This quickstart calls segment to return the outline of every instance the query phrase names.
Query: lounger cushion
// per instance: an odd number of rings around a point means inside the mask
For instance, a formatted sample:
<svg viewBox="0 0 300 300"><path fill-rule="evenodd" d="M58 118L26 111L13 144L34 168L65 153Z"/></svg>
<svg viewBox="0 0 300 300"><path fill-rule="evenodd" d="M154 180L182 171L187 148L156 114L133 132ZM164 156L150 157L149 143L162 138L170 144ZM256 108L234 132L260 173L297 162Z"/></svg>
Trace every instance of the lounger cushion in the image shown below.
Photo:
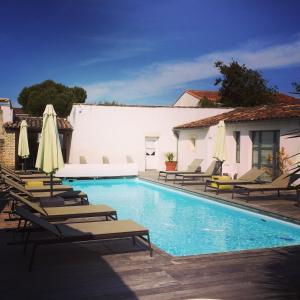
<svg viewBox="0 0 300 300"><path fill-rule="evenodd" d="M100 223L98 222L75 223L67 224L59 224L58 228L61 233L65 238L76 237L90 237L88 238L103 236L111 237L115 236L116 237L121 237L123 233L124 236L130 233L136 234L140 232L142 233L148 231L147 229L142 226L131 220L121 220L117 221L104 221Z"/></svg>
<svg viewBox="0 0 300 300"><path fill-rule="evenodd" d="M222 190L230 190L234 187L231 185L218 185L217 183L213 182L209 185L211 185L211 187L218 188ZM212 176L212 180L229 181L231 180L231 177L229 176Z"/></svg>

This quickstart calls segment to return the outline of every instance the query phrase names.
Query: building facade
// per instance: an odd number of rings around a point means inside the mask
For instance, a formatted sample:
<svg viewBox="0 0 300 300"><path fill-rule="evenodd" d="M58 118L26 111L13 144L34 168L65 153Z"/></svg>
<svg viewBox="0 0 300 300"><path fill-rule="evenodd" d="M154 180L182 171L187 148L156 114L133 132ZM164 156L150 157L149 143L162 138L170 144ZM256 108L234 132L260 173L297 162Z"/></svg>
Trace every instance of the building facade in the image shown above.
<svg viewBox="0 0 300 300"><path fill-rule="evenodd" d="M146 106L113 106L97 105L77 104L73 106L69 119L73 129L69 163L80 163L80 157L84 157L87 163L103 163L103 157L107 157L110 163L126 163L126 158L130 157L134 162L138 164L139 171L153 169L157 170L165 168L165 154L168 152L173 152L177 160L178 139L172 128L176 125L216 115L231 109L194 108Z"/></svg>
<svg viewBox="0 0 300 300"><path fill-rule="evenodd" d="M179 140L178 145L179 169L185 169L193 158L202 158L203 162L202 166L204 170L214 158L213 157L217 125L219 121L224 120L226 127L226 159L223 165L223 172L227 173L233 177L242 175L253 167L264 168L269 172L271 177L276 177L281 170L290 168L297 158L288 158L300 152L300 138L290 138L289 132L300 128L300 104L286 105L279 104L272 106L266 106L246 108L240 108L227 113L221 114L216 116L177 126L173 129L178 133Z"/></svg>

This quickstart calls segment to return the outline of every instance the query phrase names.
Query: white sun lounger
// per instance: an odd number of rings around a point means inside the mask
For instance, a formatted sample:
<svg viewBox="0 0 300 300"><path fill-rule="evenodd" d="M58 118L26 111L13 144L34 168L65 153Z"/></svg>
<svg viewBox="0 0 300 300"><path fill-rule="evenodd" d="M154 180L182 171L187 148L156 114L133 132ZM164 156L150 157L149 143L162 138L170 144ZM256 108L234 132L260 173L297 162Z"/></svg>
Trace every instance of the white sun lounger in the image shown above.
<svg viewBox="0 0 300 300"><path fill-rule="evenodd" d="M113 177L134 176L138 176L138 164L134 163L129 164L125 163L123 164L65 164L64 168L61 169L55 173L55 176L63 178L66 177L74 178L87 177Z"/></svg>

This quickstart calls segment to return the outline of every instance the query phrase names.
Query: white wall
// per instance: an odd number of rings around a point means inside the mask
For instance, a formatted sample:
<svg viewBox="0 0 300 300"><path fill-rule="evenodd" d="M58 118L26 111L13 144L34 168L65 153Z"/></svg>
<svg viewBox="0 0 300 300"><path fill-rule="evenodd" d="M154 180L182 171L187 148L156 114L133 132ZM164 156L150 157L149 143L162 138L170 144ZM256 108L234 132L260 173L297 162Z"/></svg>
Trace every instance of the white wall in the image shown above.
<svg viewBox="0 0 300 300"><path fill-rule="evenodd" d="M73 127L73 130L69 161L71 163L78 163L80 154L85 156L88 163L101 163L102 156L107 156L111 163L124 163L126 155L130 155L138 165L141 172L145 169L145 137L158 137L158 169L164 169L165 152L177 152L177 139L173 133L173 127L182 124L194 121L222 113L229 109L203 108L148 107L110 106L82 105L73 105L69 120Z"/></svg>
<svg viewBox="0 0 300 300"><path fill-rule="evenodd" d="M3 119L3 123L10 122L14 121L13 120L13 109L12 109L8 106L1 106L0 104L0 109L1 109L3 113L2 112Z"/></svg>
<svg viewBox="0 0 300 300"><path fill-rule="evenodd" d="M177 100L177 101L174 105L174 107L197 107L198 105L199 99L193 96L186 92Z"/></svg>
<svg viewBox="0 0 300 300"><path fill-rule="evenodd" d="M289 139L288 136L282 136L286 133L292 130L299 128L300 124L300 120L295 120L291 119L287 120L259 121L234 123L226 124L226 142L227 158L223 165L223 172L228 173L232 176L235 174L241 175L248 171L252 166L252 150L251 131L270 130L280 130L280 148L284 147L288 156L294 155L300 151L300 138L293 139ZM178 153L179 151L179 169L183 170L187 168L188 164L195 158L203 158L202 169L206 169L211 162L214 148L214 141L216 133L216 126L207 128L182 130L179 131ZM236 144L233 133L235 131L241 131L240 141L241 145L240 152L240 163L236 163L235 159L236 151ZM197 137L195 150L191 146L191 138L195 136Z"/></svg>

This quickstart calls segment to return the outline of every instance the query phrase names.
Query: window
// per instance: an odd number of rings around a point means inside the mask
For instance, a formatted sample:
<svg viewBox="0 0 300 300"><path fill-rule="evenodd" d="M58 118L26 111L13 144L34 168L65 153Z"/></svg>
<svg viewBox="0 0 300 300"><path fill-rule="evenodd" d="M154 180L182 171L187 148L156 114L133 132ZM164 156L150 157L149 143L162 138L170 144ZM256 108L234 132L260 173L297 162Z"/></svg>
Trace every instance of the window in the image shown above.
<svg viewBox="0 0 300 300"><path fill-rule="evenodd" d="M234 136L236 144L236 163L240 163L240 131L235 131L234 134Z"/></svg>
<svg viewBox="0 0 300 300"><path fill-rule="evenodd" d="M252 131L252 141L253 145L252 154L252 163L253 167L264 168L269 175L271 179L277 176L279 172L278 162L279 146L279 131Z"/></svg>

